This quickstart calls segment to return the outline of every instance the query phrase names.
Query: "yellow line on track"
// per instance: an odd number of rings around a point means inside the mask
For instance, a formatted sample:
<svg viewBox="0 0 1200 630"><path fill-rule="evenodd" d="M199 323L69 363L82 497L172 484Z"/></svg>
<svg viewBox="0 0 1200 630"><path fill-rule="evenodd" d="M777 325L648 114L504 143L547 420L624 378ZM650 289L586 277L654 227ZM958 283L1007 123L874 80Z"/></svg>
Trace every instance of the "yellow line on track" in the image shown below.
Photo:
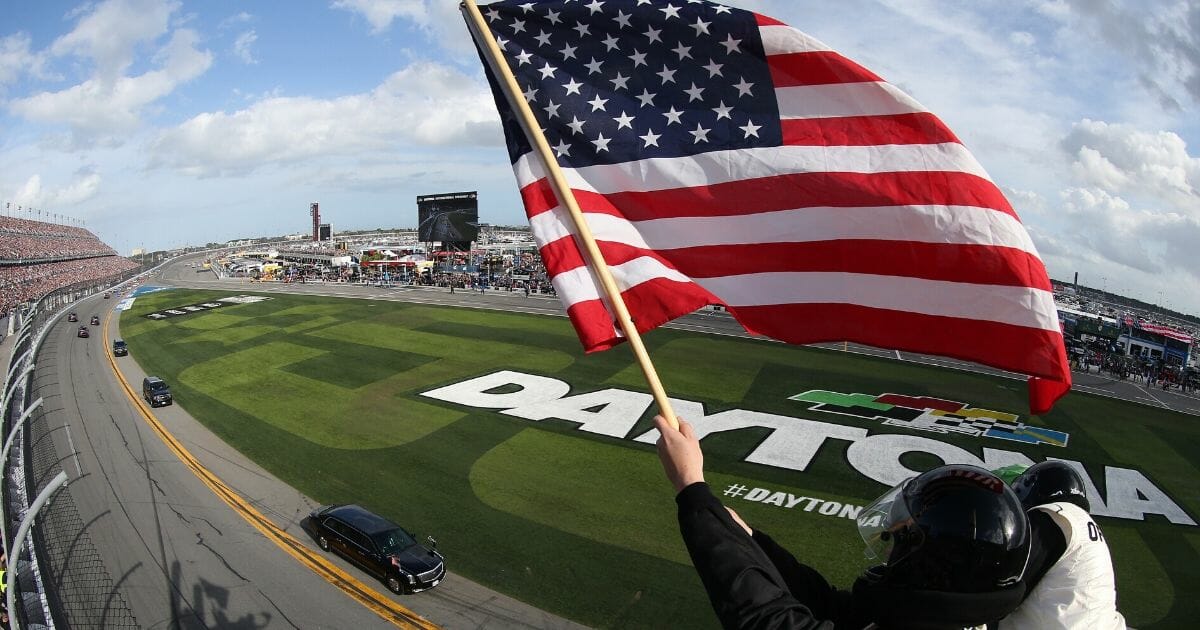
<svg viewBox="0 0 1200 630"><path fill-rule="evenodd" d="M415 628L432 630L438 627L411 610L389 599L333 564L279 527L206 468L161 424L126 380L116 364L109 345L108 326L114 311L110 309L103 327L104 351L112 368L123 388L147 423L186 466L223 501L270 540L302 564L387 621L401 628Z"/></svg>

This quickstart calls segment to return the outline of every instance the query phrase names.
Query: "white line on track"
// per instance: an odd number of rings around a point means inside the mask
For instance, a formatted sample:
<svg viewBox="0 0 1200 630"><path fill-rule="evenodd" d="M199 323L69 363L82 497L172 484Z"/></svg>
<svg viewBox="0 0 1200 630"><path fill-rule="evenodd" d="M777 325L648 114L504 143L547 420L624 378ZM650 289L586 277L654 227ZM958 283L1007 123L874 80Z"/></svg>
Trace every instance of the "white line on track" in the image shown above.
<svg viewBox="0 0 1200 630"><path fill-rule="evenodd" d="M1170 408L1167 404L1155 397L1147 390L1139 385L1135 385L1133 386L1144 393L1152 400L1156 403L1165 408Z"/></svg>
<svg viewBox="0 0 1200 630"><path fill-rule="evenodd" d="M64 424L64 428L65 428L71 453L77 469L77 478L82 476L82 472L78 457L78 452L74 445L70 430L70 425Z"/></svg>

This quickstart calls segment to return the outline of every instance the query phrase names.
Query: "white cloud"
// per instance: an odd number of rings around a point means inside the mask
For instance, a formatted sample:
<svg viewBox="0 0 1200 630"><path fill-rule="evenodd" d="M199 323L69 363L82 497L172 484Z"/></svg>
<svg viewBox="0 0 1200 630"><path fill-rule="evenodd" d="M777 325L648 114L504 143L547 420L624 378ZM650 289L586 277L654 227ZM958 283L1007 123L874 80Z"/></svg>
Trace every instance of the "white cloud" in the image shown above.
<svg viewBox="0 0 1200 630"><path fill-rule="evenodd" d="M1200 217L1188 216L1178 213L1164 213L1151 215L1145 220L1140 230L1141 234L1162 244L1162 255L1169 265L1178 271L1191 276L1192 280L1200 280L1200 265L1196 261L1196 248L1200 240Z"/></svg>
<svg viewBox="0 0 1200 630"><path fill-rule="evenodd" d="M1068 214L1097 219L1107 222L1116 222L1113 218L1127 213L1130 209L1128 202L1103 190L1092 188L1069 188L1062 191L1061 195L1065 210Z"/></svg>
<svg viewBox="0 0 1200 630"><path fill-rule="evenodd" d="M1026 31L1018 31L1012 33L1009 37L1009 41L1018 47L1031 48L1036 44L1036 38L1033 34Z"/></svg>
<svg viewBox="0 0 1200 630"><path fill-rule="evenodd" d="M74 55L91 59L95 65L95 76L102 81L113 82L125 72L131 64L138 46L147 42L152 42L168 32L170 16L181 7L178 2L157 0L108 0L95 5L94 10L85 15L71 32L55 40L49 50L56 56Z"/></svg>
<svg viewBox="0 0 1200 630"><path fill-rule="evenodd" d="M331 4L332 8L345 10L362 15L372 27L372 32L377 33L387 30L395 19L400 18L409 19L422 26L428 25L429 21L428 1L418 0L336 0Z"/></svg>
<svg viewBox="0 0 1200 630"><path fill-rule="evenodd" d="M102 179L99 174L92 172L79 172L74 180L61 187L44 188L40 175L36 174L29 177L16 191L14 195L14 203L39 208L58 208L70 206L92 198L98 193Z"/></svg>
<svg viewBox="0 0 1200 630"><path fill-rule="evenodd" d="M140 112L143 108L170 93L179 85L204 73L212 63L212 53L196 49L197 35L193 31L182 29L175 32L169 43L161 50L157 60L162 66L135 77L93 78L59 92L43 92L26 98L13 100L10 104L11 111L28 119L42 122L70 124L77 142L104 139L115 140L138 126Z"/></svg>
<svg viewBox="0 0 1200 630"><path fill-rule="evenodd" d="M243 11L223 19L218 25L218 30L224 30L256 20L253 15Z"/></svg>
<svg viewBox="0 0 1200 630"><path fill-rule="evenodd" d="M1200 266L1194 263L1194 247L1200 240L1200 214L1187 215L1177 212L1166 212L1134 207L1125 199L1098 188L1069 188L1062 192L1062 209L1074 247L1089 252L1100 259L1131 270L1170 277L1185 275L1200 280Z"/></svg>
<svg viewBox="0 0 1200 630"><path fill-rule="evenodd" d="M17 33L0 39L0 91L24 74L28 74L37 77L45 77L47 73L44 56L31 52L31 37L25 33Z"/></svg>
<svg viewBox="0 0 1200 630"><path fill-rule="evenodd" d="M335 0L330 7L360 15L370 24L372 34L379 34L387 31L396 20L402 19L407 20L424 32L441 47L474 63L473 53L474 48L464 26L464 22L459 10L459 3L446 0Z"/></svg>
<svg viewBox="0 0 1200 630"><path fill-rule="evenodd" d="M1070 8L1066 0L1035 0L1032 4L1036 12L1046 17L1060 21L1064 21L1070 16Z"/></svg>
<svg viewBox="0 0 1200 630"><path fill-rule="evenodd" d="M1123 54L1134 64L1140 84L1156 98L1162 107L1171 110L1181 110L1186 102L1200 103L1200 39L1195 36L1200 30L1200 4L1193 1L1145 2L1138 0L1119 0L1104 2L1089 0L1067 0L1066 3L1079 18L1076 28L1087 29L1089 35L1099 37L1107 44Z"/></svg>
<svg viewBox="0 0 1200 630"><path fill-rule="evenodd" d="M1041 215L1046 212L1046 201L1040 194L1034 191L1010 188L1011 187L1001 187L1005 196L1021 218L1031 214Z"/></svg>
<svg viewBox="0 0 1200 630"><path fill-rule="evenodd" d="M1076 176L1086 183L1096 185L1108 191L1120 191L1129 178L1098 151L1088 146L1083 146L1078 148L1072 169Z"/></svg>
<svg viewBox="0 0 1200 630"><path fill-rule="evenodd" d="M252 65L258 63L253 54L252 47L257 40L257 34L253 29L239 34L234 43L233 48L233 54L247 64Z"/></svg>
<svg viewBox="0 0 1200 630"><path fill-rule="evenodd" d="M1074 157L1073 170L1084 182L1114 193L1133 195L1153 200L1200 218L1200 159L1189 155L1185 141L1178 135L1169 131L1147 132L1128 125L1084 119L1075 125L1061 143L1064 150Z"/></svg>
<svg viewBox="0 0 1200 630"><path fill-rule="evenodd" d="M404 142L427 146L476 146L499 144L497 117L490 93L478 80L446 66L422 61L393 74L372 92L324 100L302 97L268 98L234 113L217 112L198 115L173 129L165 130L151 144L151 167L164 166L203 176L249 172L270 163L287 163L328 156L353 156L360 152L393 150Z"/></svg>

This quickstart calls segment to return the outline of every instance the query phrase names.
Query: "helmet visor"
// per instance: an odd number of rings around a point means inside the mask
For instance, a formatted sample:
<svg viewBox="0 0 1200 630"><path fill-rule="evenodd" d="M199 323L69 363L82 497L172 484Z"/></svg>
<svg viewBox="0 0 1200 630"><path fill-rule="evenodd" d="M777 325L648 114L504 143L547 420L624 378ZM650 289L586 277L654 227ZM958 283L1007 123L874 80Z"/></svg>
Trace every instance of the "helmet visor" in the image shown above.
<svg viewBox="0 0 1200 630"><path fill-rule="evenodd" d="M871 560L885 564L891 556L899 536L900 531L913 521L902 496L905 487L911 478L890 489L862 510L856 520L858 531L865 544L864 555Z"/></svg>

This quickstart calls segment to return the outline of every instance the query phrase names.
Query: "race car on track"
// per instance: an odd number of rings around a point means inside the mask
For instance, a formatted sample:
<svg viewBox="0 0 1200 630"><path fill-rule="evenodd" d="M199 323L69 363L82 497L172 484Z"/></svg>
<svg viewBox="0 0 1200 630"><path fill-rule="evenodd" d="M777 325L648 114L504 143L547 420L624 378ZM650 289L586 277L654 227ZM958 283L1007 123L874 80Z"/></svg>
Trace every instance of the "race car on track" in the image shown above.
<svg viewBox="0 0 1200 630"><path fill-rule="evenodd" d="M90 320L90 324L94 326L96 326L100 325L100 320L98 316L99 315L93 315Z"/></svg>
<svg viewBox="0 0 1200 630"><path fill-rule="evenodd" d="M73 312L72 312L68 314L67 320L70 322L77 322L78 320L77 315Z"/></svg>
<svg viewBox="0 0 1200 630"><path fill-rule="evenodd" d="M77 336L82 338L86 338L90 336L87 326L80 326L78 331Z"/></svg>

